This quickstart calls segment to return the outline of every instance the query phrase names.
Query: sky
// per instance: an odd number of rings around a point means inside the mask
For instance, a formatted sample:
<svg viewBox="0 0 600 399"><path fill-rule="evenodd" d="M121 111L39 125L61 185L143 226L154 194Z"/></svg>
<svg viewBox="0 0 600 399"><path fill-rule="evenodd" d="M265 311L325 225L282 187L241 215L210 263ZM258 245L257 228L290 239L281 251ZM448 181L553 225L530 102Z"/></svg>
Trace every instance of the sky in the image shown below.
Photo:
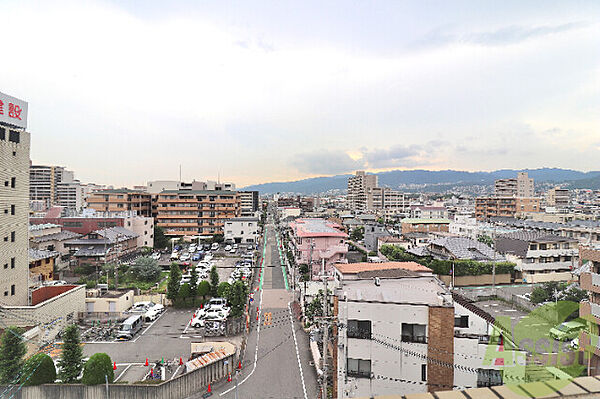
<svg viewBox="0 0 600 399"><path fill-rule="evenodd" d="M56 1L0 1L4 50L0 70L0 91L28 101L32 163L62 165L73 171L81 181L124 186L141 185L150 180L178 180L180 164L183 180L222 180L244 185L352 172L356 170L427 169L491 170L505 168L561 167L587 171L600 169L600 23L600 1L309 1Z"/></svg>

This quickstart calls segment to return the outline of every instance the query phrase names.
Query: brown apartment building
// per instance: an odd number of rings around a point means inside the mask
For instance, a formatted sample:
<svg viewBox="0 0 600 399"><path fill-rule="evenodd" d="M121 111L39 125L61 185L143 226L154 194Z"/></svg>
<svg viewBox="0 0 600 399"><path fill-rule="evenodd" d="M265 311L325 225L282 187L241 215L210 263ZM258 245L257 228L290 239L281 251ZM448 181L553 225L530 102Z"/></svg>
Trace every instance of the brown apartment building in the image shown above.
<svg viewBox="0 0 600 399"><path fill-rule="evenodd" d="M166 235L173 236L223 234L225 221L241 215L241 201L237 191L213 190L167 190L158 194L156 224L164 229Z"/></svg>
<svg viewBox="0 0 600 399"><path fill-rule="evenodd" d="M475 212L477 220L484 221L492 217L515 217L524 212L540 212L540 199L533 197L481 197L476 199L476 203Z"/></svg>
<svg viewBox="0 0 600 399"><path fill-rule="evenodd" d="M149 193L137 190L125 189L108 189L92 193L87 199L87 206L100 212L136 211L139 215L148 217L152 216L151 207L151 196Z"/></svg>

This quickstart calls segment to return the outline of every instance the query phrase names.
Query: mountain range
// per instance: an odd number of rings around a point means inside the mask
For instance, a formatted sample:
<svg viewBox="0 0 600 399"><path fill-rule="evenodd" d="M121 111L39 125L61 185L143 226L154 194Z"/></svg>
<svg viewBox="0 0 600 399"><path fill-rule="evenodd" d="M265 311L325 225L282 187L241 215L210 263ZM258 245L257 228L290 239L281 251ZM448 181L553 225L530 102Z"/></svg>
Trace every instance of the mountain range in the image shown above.
<svg viewBox="0 0 600 399"><path fill-rule="evenodd" d="M529 177L533 178L535 182L560 183L568 182L568 188L581 188L600 189L600 171L583 172L569 169L553 168L542 168L538 169L504 169L487 172L474 172L451 170L434 171L428 170L396 170L377 173L380 186L386 186L396 189L401 186L414 184L443 185L446 190L453 185L488 185L493 184L495 179L499 179L516 177L518 172L528 172ZM285 193L312 194L322 193L332 190L345 190L347 186L347 181L351 174L318 177L286 182L273 182L247 186L243 190L256 190L263 194Z"/></svg>

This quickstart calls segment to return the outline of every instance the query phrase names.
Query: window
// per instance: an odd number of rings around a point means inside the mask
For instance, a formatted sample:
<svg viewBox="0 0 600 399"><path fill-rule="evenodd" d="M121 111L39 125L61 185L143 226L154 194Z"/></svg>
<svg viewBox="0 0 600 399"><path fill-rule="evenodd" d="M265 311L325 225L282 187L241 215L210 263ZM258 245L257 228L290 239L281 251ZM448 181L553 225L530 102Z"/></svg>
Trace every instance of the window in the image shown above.
<svg viewBox="0 0 600 399"><path fill-rule="evenodd" d="M363 321L365 320L348 320L348 327L347 334L348 338L371 339L371 321L369 320Z"/></svg>
<svg viewBox="0 0 600 399"><path fill-rule="evenodd" d="M367 378L371 378L371 360L355 359L347 358L347 375L350 377Z"/></svg>
<svg viewBox="0 0 600 399"><path fill-rule="evenodd" d="M469 323L468 322L469 316L467 315L468 316L463 316L455 317L455 327L463 328L467 328L469 327Z"/></svg>
<svg viewBox="0 0 600 399"><path fill-rule="evenodd" d="M11 233L11 242L15 242L16 234L13 230Z"/></svg>
<svg viewBox="0 0 600 399"><path fill-rule="evenodd" d="M4 269L8 269L8 263L5 263L4 265Z"/></svg>
<svg viewBox="0 0 600 399"><path fill-rule="evenodd" d="M11 258L11 269L14 269L15 267L15 258L13 258L15 257Z"/></svg>
<svg viewBox="0 0 600 399"><path fill-rule="evenodd" d="M421 380L423 381L427 381L427 369L426 364L422 364L421 367Z"/></svg>
<svg viewBox="0 0 600 399"><path fill-rule="evenodd" d="M502 375L501 370L487 369L477 369L477 387L489 387L498 385L502 385Z"/></svg>
<svg viewBox="0 0 600 399"><path fill-rule="evenodd" d="M427 343L425 332L427 326L419 324L414 324L402 323L402 342L425 343Z"/></svg>
<svg viewBox="0 0 600 399"><path fill-rule="evenodd" d="M65 221L63 224L63 227L83 227L83 226L82 222Z"/></svg>
<svg viewBox="0 0 600 399"><path fill-rule="evenodd" d="M0 127L0 140L5 140L5 129Z"/></svg>
<svg viewBox="0 0 600 399"><path fill-rule="evenodd" d="M14 284L12 285L11 286L11 296L14 295L15 295L16 288Z"/></svg>
<svg viewBox="0 0 600 399"><path fill-rule="evenodd" d="M15 205L11 205L11 215L15 215Z"/></svg>
<svg viewBox="0 0 600 399"><path fill-rule="evenodd" d="M16 186L16 177L11 177L11 188L15 188Z"/></svg>
<svg viewBox="0 0 600 399"><path fill-rule="evenodd" d="M20 134L18 131L10 130L9 133L9 140L10 142L19 143L20 141Z"/></svg>

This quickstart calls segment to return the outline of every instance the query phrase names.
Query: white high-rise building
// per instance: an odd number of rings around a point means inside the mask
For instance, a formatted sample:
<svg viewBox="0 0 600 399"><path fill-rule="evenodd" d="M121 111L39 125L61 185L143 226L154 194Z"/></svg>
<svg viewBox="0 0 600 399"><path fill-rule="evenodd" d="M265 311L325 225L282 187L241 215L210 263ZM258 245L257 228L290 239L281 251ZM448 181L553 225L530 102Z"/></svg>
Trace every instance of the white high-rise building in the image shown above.
<svg viewBox="0 0 600 399"><path fill-rule="evenodd" d="M29 273L28 250L29 181L30 135L26 130L27 103L0 93L0 108L4 111L0 121L0 305L28 305L28 277ZM17 114L13 113L9 117L9 103L13 111L17 106L21 111ZM21 119L15 118L15 115L20 115ZM14 123L6 117L15 119Z"/></svg>
<svg viewBox="0 0 600 399"><path fill-rule="evenodd" d="M355 176L348 178L347 202L351 210L361 212L368 210L368 200L367 195L370 189L378 187L378 175L368 174L364 171L356 171Z"/></svg>

